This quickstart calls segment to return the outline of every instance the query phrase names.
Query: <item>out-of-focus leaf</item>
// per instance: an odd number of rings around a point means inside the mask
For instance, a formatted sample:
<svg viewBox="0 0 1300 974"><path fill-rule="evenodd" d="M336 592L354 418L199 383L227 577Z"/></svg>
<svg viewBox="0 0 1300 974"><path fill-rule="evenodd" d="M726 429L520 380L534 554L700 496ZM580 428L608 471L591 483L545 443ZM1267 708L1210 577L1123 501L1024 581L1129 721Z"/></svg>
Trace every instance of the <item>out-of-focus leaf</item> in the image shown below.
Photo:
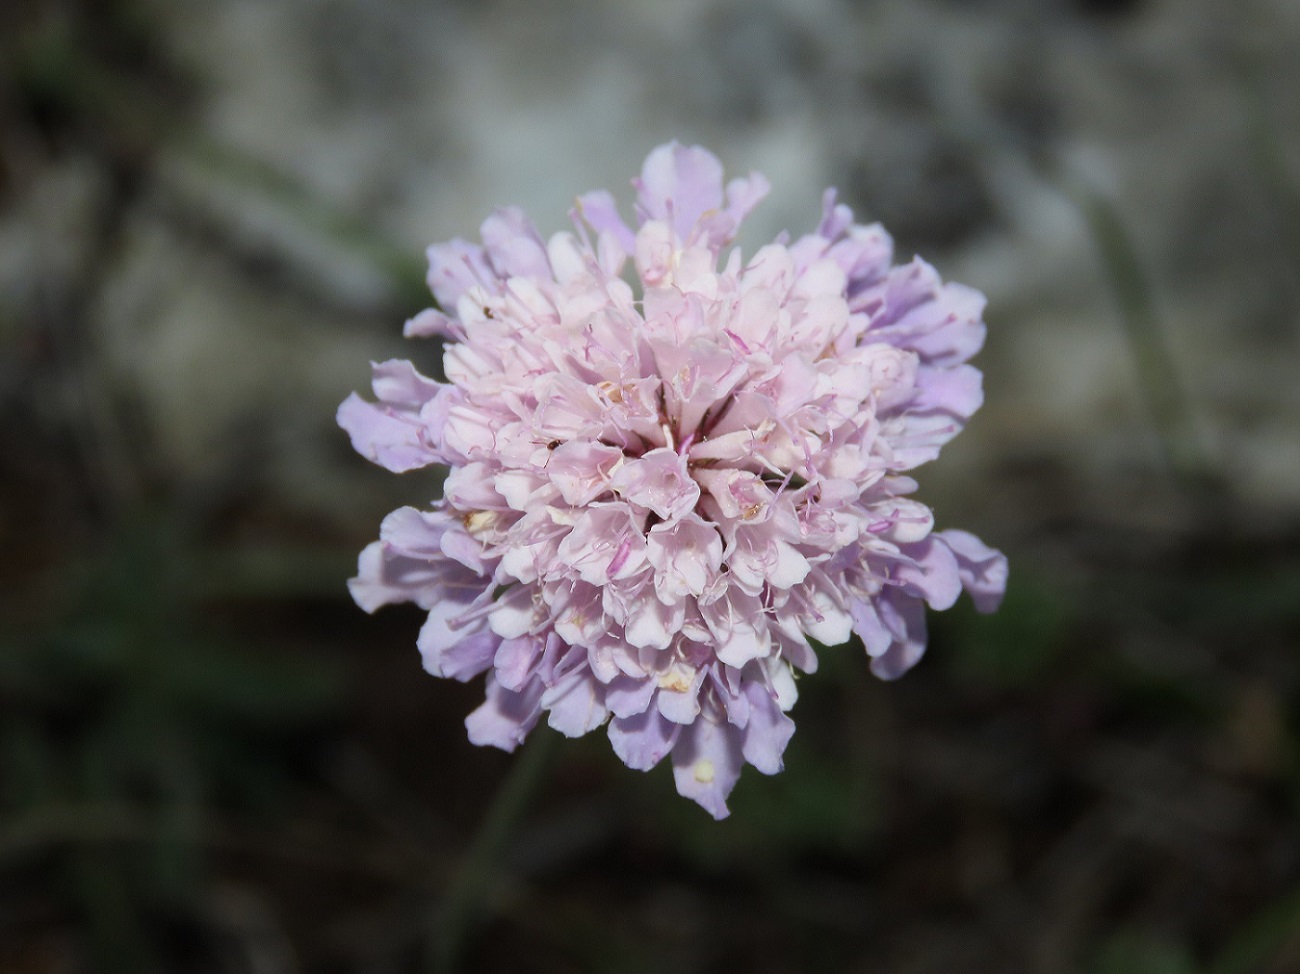
<svg viewBox="0 0 1300 974"><path fill-rule="evenodd" d="M748 767L727 802L733 814L719 824L676 796L667 762L645 777L629 783L645 793L657 823L671 832L680 851L702 866L725 872L736 867L746 871L778 870L791 859L807 853L840 855L860 849L879 821L876 782L867 769L854 770L842 754L830 753L819 742L796 733L785 753L785 770L769 778Z"/></svg>
<svg viewBox="0 0 1300 974"><path fill-rule="evenodd" d="M1217 621L1236 626L1248 623L1278 623L1300 621L1300 565L1291 564L1262 571L1224 572L1201 579L1179 579L1167 594L1169 603L1178 613L1213 624Z"/></svg>
<svg viewBox="0 0 1300 974"><path fill-rule="evenodd" d="M341 671L326 658L296 659L282 650L265 647L237 647L217 639L195 638L172 664L168 673L169 689L181 705L207 717L263 725L279 725L319 715L339 700L343 684Z"/></svg>
<svg viewBox="0 0 1300 974"><path fill-rule="evenodd" d="M797 850L841 851L859 846L878 819L875 783L861 773L855 774L837 757L819 753L813 744L796 746L797 734L787 751L785 771L773 778L749 775L749 787L738 786L732 801L733 818L739 825L736 838L737 851L753 847L753 843L767 843Z"/></svg>
<svg viewBox="0 0 1300 974"><path fill-rule="evenodd" d="M345 551L334 548L257 547L248 549L213 552L200 557L197 593L204 598L244 598L253 599L333 596L344 598L343 580L355 573L356 553L350 549Z"/></svg>
<svg viewBox="0 0 1300 974"><path fill-rule="evenodd" d="M1187 949L1182 946L1144 935L1125 933L1112 937L1101 947L1089 968L1090 974L1198 974L1199 969Z"/></svg>
<svg viewBox="0 0 1300 974"><path fill-rule="evenodd" d="M1252 974L1291 971L1300 960L1300 888L1266 907L1234 936L1209 968L1209 974ZM1279 961L1279 955L1289 950L1287 961Z"/></svg>
<svg viewBox="0 0 1300 974"><path fill-rule="evenodd" d="M1023 686L1038 678L1055 660L1073 624L1074 612L1069 602L1029 566L1014 576L998 613L981 617L965 599L947 613L932 620L936 633L946 634L953 663L962 676L1003 686Z"/></svg>
<svg viewBox="0 0 1300 974"><path fill-rule="evenodd" d="M16 709L0 735L0 813L21 811L38 821L62 802L90 808L132 807L132 841L121 843L98 822L74 822L51 842L29 828L8 836L16 862L31 851L54 852L55 871L85 922L85 949L100 971L148 971L152 963L144 931L164 918L191 908L202 885L205 858L199 839L213 802L270 810L288 782L286 733L329 712L340 698L342 675L330 660L269 643L225 638L220 624L243 599L321 594L326 574L337 589L352 565L300 551L262 553L234 564L208 559L179 515L146 510L122 519L100 549L86 554L49 584L49 606L3 637L0 686ZM210 610L215 596L223 600L219 614Z"/></svg>
<svg viewBox="0 0 1300 974"><path fill-rule="evenodd" d="M114 847L91 847L68 859L65 867L87 921L86 927L95 970L116 974L146 974L157 969L156 959L152 956L133 892L133 885L128 877L121 849Z"/></svg>
<svg viewBox="0 0 1300 974"><path fill-rule="evenodd" d="M1139 383L1172 470L1190 486L1198 484L1211 470L1191 415L1188 399L1169 348L1165 330L1156 309L1155 292L1121 210L1101 194L1079 186L1074 195L1093 238L1104 273L1112 286Z"/></svg>
<svg viewBox="0 0 1300 974"><path fill-rule="evenodd" d="M3 807L27 808L49 799L54 789L54 762L45 741L32 726L16 719L7 720L0 734L0 766L3 770L3 793L8 799Z"/></svg>

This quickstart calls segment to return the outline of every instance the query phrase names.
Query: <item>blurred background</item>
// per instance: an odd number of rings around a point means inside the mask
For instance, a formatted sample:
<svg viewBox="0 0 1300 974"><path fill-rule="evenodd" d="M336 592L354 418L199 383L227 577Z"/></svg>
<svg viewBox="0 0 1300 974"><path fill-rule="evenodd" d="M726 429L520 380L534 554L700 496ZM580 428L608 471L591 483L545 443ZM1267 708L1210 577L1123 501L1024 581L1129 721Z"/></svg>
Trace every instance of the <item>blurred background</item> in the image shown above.
<svg viewBox="0 0 1300 974"><path fill-rule="evenodd" d="M464 971L1281 974L1300 968L1300 5L1291 0L625 0L4 0L0 7L0 745L0 973ZM746 772L720 825L676 795L666 766L642 776L620 766L602 735L562 742L544 728L514 757L470 746L461 723L482 690L423 676L414 642L421 614L407 606L365 617L343 585L387 510L437 496L435 474L390 475L355 456L332 420L337 402L368 383L368 361L403 356L434 370L436 349L400 339L401 322L425 306L423 246L476 230L493 206L523 204L545 233L564 228L575 193L606 186L622 196L648 149L671 138L708 145L734 174L761 169L775 186L742 243L815 226L824 185L952 278L987 292L986 407L921 479L942 526L972 529L1011 556L1011 589L999 615L979 618L965 606L933 618L930 655L898 684L872 680L859 647L828 650L793 714L799 728L778 778Z"/></svg>

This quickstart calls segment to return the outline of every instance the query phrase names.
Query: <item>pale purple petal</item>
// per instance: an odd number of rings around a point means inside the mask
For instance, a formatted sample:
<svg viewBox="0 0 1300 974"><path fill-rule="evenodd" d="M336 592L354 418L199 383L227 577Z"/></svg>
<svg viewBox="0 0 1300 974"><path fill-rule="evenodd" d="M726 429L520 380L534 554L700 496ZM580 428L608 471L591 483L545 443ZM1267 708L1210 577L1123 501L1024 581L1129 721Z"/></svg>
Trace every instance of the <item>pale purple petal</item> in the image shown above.
<svg viewBox="0 0 1300 974"><path fill-rule="evenodd" d="M657 711L652 709L627 717L616 717L610 721L608 735L616 755L631 769L646 771L657 765L672 749L682 731L682 726L664 719Z"/></svg>
<svg viewBox="0 0 1300 974"><path fill-rule="evenodd" d="M404 506L388 514L381 523L380 540L409 556L420 556L430 559L437 558L441 551L442 539L448 528L448 520L445 516Z"/></svg>
<svg viewBox="0 0 1300 974"><path fill-rule="evenodd" d="M373 542L363 549L358 560L358 575L348 581L349 592L361 608L372 613L382 606L415 600L420 592L437 584L436 570L424 559L398 558L392 555L382 542Z"/></svg>
<svg viewBox="0 0 1300 974"><path fill-rule="evenodd" d="M771 186L764 174L752 171L748 177L732 179L726 186L726 211L734 226L739 226L742 222L770 192Z"/></svg>
<svg viewBox="0 0 1300 974"><path fill-rule="evenodd" d="M337 413L337 422L350 436L354 449L369 460L396 473L401 473L440 462L440 454L430 447L424 438L425 428L417 415L365 401L353 392L340 406Z"/></svg>
<svg viewBox="0 0 1300 974"><path fill-rule="evenodd" d="M410 338L436 336L457 340L464 338L464 331L460 323L453 318L435 309L425 309L407 321L403 329L404 336Z"/></svg>
<svg viewBox="0 0 1300 974"><path fill-rule="evenodd" d="M629 609L624 625L626 638L633 647L661 650L668 648L684 621L684 608L680 600L670 605L651 594L637 599Z"/></svg>
<svg viewBox="0 0 1300 974"><path fill-rule="evenodd" d="M900 549L910 560L899 565L895 573L895 579L911 593L922 596L934 610L941 611L950 608L956 601L963 588L957 559L949 546L931 536L917 543L901 545Z"/></svg>
<svg viewBox="0 0 1300 974"><path fill-rule="evenodd" d="M533 673L542 653L544 641L534 636L527 635L501 640L495 652L493 662L496 680L504 687L513 691L520 691Z"/></svg>
<svg viewBox="0 0 1300 974"><path fill-rule="evenodd" d="M493 746L509 752L523 742L540 717L543 687L540 682L533 682L520 692L504 689L489 672L486 684L486 701L466 718L465 722L470 742L482 746Z"/></svg>
<svg viewBox="0 0 1300 974"><path fill-rule="evenodd" d="M934 268L918 258L908 265L891 270L882 294L883 306L872 315L871 335L917 352L926 363L935 366L952 366L964 362L978 352L984 342L986 330L981 318L985 302L983 295L973 289L957 284L943 284ZM861 306L864 298L860 296L851 307Z"/></svg>
<svg viewBox="0 0 1300 974"><path fill-rule="evenodd" d="M458 589L432 606L416 641L426 670L433 675L467 680L489 666L501 638L485 630L481 619L464 626L458 619L471 605L473 592ZM485 638L463 648L460 655L447 659L448 655L464 641L480 634ZM462 600L453 600L452 595L462 595ZM482 666L474 668L481 661Z"/></svg>
<svg viewBox="0 0 1300 974"><path fill-rule="evenodd" d="M581 736L602 725L610 714L604 702L605 687L593 678L589 670L584 667L567 675L543 693L540 705L549 712L548 723L552 728L569 737Z"/></svg>
<svg viewBox="0 0 1300 974"><path fill-rule="evenodd" d="M431 667L425 667L432 674L465 682L485 671L493 664L495 653L502 638L480 628L477 632L464 636L448 648L442 651L438 659L439 672L435 672ZM418 639L417 644L424 655L425 648Z"/></svg>
<svg viewBox="0 0 1300 974"><path fill-rule="evenodd" d="M447 243L430 246L427 251L429 266L427 282L434 296L444 311L450 312L454 310L463 294L468 290L479 287L490 293L499 293L501 283L488 264L483 248L460 239L456 239Z"/></svg>
<svg viewBox="0 0 1300 974"><path fill-rule="evenodd" d="M680 724L692 724L700 713L699 693L705 675L701 670L688 682L683 685L664 686L662 681L656 700L657 707L661 715L672 722Z"/></svg>
<svg viewBox="0 0 1300 974"><path fill-rule="evenodd" d="M338 408L337 422L349 434L355 449L372 461L398 473L443 461L443 455L436 445L441 430L429 422L431 415L426 409L447 387L418 373L408 361L390 360L382 363L373 364L373 387L379 403L368 403L354 393Z"/></svg>
<svg viewBox="0 0 1300 974"><path fill-rule="evenodd" d="M560 444L552 453L546 464L546 473L558 489L566 503L577 506L586 505L608 491L613 485L610 477L625 455L616 447L587 440L576 440Z"/></svg>
<svg viewBox="0 0 1300 974"><path fill-rule="evenodd" d="M665 521L677 521L694 509L700 495L700 488L689 472L685 458L673 450L665 448L651 451L636 459L629 460L621 465L610 480L610 486L628 501L651 510Z"/></svg>
<svg viewBox="0 0 1300 974"><path fill-rule="evenodd" d="M871 670L878 677L888 680L897 679L918 662L926 649L927 633L924 605L920 599L904 595L885 594L876 604L882 620L893 636L893 641L886 650L872 659Z"/></svg>
<svg viewBox="0 0 1300 974"><path fill-rule="evenodd" d="M966 420L983 405L982 373L972 366L962 365L948 369L925 369L917 378L917 393L912 409L916 411L939 411Z"/></svg>
<svg viewBox="0 0 1300 974"><path fill-rule="evenodd" d="M837 191L833 188L827 188L822 197L823 213L822 220L816 233L828 241L836 240L852 223L852 210L846 205L837 203Z"/></svg>
<svg viewBox="0 0 1300 974"><path fill-rule="evenodd" d="M702 719L684 728L671 752L675 782L680 794L695 801L717 820L729 816L726 800L738 780L744 761L742 740L743 732L728 724L718 725L707 719Z"/></svg>
<svg viewBox="0 0 1300 974"><path fill-rule="evenodd" d="M545 280L551 278L551 269L546 246L532 223L518 207L507 207L496 211L482 223L481 232L488 261L499 278L521 277Z"/></svg>
<svg viewBox="0 0 1300 974"><path fill-rule="evenodd" d="M795 730L794 722L782 712L771 691L759 683L748 682L743 692L749 703L749 719L745 728L743 744L743 754L747 762L763 773L769 775L779 773L783 767L782 755Z"/></svg>
<svg viewBox="0 0 1300 974"><path fill-rule="evenodd" d="M956 558L962 583L971 596L978 611L986 614L997 610L1004 596L1008 577L1008 561L1004 554L989 547L972 534L961 530L949 529L934 536L951 549Z"/></svg>
<svg viewBox="0 0 1300 974"><path fill-rule="evenodd" d="M703 594L721 566L723 547L722 540L716 528L696 514L691 514L674 523L657 525L651 530L647 540L647 558L656 570L656 592L665 604L675 604L688 596L699 596Z"/></svg>
<svg viewBox="0 0 1300 974"><path fill-rule="evenodd" d="M658 688L654 681L646 678L634 678L627 676L619 676L610 682L606 694L606 703L613 714L619 718L630 717L645 712Z"/></svg>
<svg viewBox="0 0 1300 974"><path fill-rule="evenodd" d="M439 553L428 555L412 554L391 543L380 541L366 546L358 560L358 575L348 581L349 590L357 604L370 613L384 605L410 601L427 610L442 600L445 594L454 590L472 593L482 590L484 583L480 577Z"/></svg>
<svg viewBox="0 0 1300 974"><path fill-rule="evenodd" d="M600 190L586 193L578 197L577 215L599 233L609 233L628 255L635 251L635 234L620 217L613 196L608 191Z"/></svg>
<svg viewBox="0 0 1300 974"><path fill-rule="evenodd" d="M716 156L699 146L687 147L674 143L656 148L646 159L639 179L634 181L640 211L649 219L661 220L673 227L679 240L685 241L698 219L708 211L720 209L723 202L723 169Z"/></svg>
<svg viewBox="0 0 1300 974"><path fill-rule="evenodd" d="M855 599L850 606L850 613L853 620L853 630L862 640L869 656L876 657L883 655L894 640L894 636L879 616L876 600L864 599Z"/></svg>

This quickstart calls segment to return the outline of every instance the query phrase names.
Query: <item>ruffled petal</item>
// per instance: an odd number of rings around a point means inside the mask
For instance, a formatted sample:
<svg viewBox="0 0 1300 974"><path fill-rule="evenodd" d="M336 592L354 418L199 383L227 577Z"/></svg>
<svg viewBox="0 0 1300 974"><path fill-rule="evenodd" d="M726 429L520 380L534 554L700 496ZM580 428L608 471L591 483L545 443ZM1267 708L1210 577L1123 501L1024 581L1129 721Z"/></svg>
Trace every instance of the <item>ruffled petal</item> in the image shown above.
<svg viewBox="0 0 1300 974"><path fill-rule="evenodd" d="M427 250L429 265L427 280L429 287L442 309L449 311L456 308L461 297L472 288L481 288L490 293L500 293L500 281L488 263L483 248L460 239L456 239L447 243L430 246Z"/></svg>
<svg viewBox="0 0 1300 974"><path fill-rule="evenodd" d="M674 142L651 151L644 164L640 177L633 182L638 192L638 208L645 218L664 221L673 228L679 240L686 241L698 219L708 211L721 209L723 201L723 169L716 156L699 146L686 147Z"/></svg>
<svg viewBox="0 0 1300 974"><path fill-rule="evenodd" d="M871 669L874 674L882 679L889 680L897 679L914 666L925 652L927 638L927 631L924 606L920 599L904 595L889 593L878 599L877 608L881 619L893 638L887 649L872 658Z"/></svg>
<svg viewBox="0 0 1300 974"><path fill-rule="evenodd" d="M616 201L608 191L599 190L586 193L578 197L576 215L599 233L606 233L612 236L626 254L631 254L635 248L635 233L619 216Z"/></svg>
<svg viewBox="0 0 1300 974"><path fill-rule="evenodd" d="M729 724L716 724L706 719L702 719L683 729L672 751L674 777L679 794L695 801L716 819L720 820L730 815L726 800L738 780L744 761L742 731Z"/></svg>
<svg viewBox="0 0 1300 974"><path fill-rule="evenodd" d="M961 530L950 529L939 533L935 536L952 551L956 558L962 585L971 596L977 610L984 614L996 611L1004 597L1008 576L1008 560L1003 553L987 546L974 535Z"/></svg>
<svg viewBox="0 0 1300 974"><path fill-rule="evenodd" d="M447 387L418 373L408 361L392 360L373 365L373 387L379 402L370 404L353 393L339 406L336 421L350 436L354 449L372 461L398 474L445 460L436 444L442 430L429 422L437 415L426 408L437 399Z"/></svg>
<svg viewBox="0 0 1300 974"><path fill-rule="evenodd" d="M488 261L498 278L523 277L542 281L551 279L552 272L546 246L532 223L518 207L507 207L496 211L482 223L481 232Z"/></svg>
<svg viewBox="0 0 1300 974"><path fill-rule="evenodd" d="M771 691L759 683L748 682L744 692L749 704L749 719L745 728L742 750L745 760L764 774L771 775L780 772L783 767L782 755L795 730L794 722L781 710Z"/></svg>
<svg viewBox="0 0 1300 974"><path fill-rule="evenodd" d="M615 717L609 724L608 735L615 754L631 769L646 771L657 765L673 748L682 731L682 726L665 719L655 710L651 709L628 717Z"/></svg>
<svg viewBox="0 0 1300 974"><path fill-rule="evenodd" d="M602 725L609 716L609 711L605 704L605 687L594 679L590 671L584 666L572 672L544 691L540 702L543 709L549 712L548 723L552 728L569 737L579 737Z"/></svg>
<svg viewBox="0 0 1300 974"><path fill-rule="evenodd" d="M510 752L523 742L536 723L541 713L542 683L535 681L519 692L507 690L489 673L486 684L486 701L467 717L465 723L471 743L481 746L492 746Z"/></svg>

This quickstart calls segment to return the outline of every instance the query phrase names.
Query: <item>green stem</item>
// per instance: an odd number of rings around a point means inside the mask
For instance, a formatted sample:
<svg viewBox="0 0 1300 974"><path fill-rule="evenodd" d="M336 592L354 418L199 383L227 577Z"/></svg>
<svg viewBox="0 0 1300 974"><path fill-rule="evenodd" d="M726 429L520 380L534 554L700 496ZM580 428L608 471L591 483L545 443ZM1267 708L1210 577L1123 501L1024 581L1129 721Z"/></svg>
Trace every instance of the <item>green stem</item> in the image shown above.
<svg viewBox="0 0 1300 974"><path fill-rule="evenodd" d="M116 141L142 152L164 147L204 170L278 206L324 238L375 267L389 279L396 297L420 307L428 303L423 260L377 233L358 216L335 209L319 197L304 180L258 156L210 135L190 117L182 117L165 99L136 80L104 64L82 48L72 26L58 18L47 28L32 32L18 48L15 73L19 80L42 95L105 126Z"/></svg>
<svg viewBox="0 0 1300 974"><path fill-rule="evenodd" d="M196 130L183 130L172 139L171 146L209 173L225 179L278 205L323 237L365 261L385 274L398 297L415 304L429 304L423 260L375 233L358 217L333 208L312 192L304 182L288 172L257 156Z"/></svg>
<svg viewBox="0 0 1300 974"><path fill-rule="evenodd" d="M502 856L540 781L556 736L544 730L537 734L516 760L501 784L465 856L461 866L443 898L435 921L428 967L433 974L454 974L470 927L475 921L500 870Z"/></svg>
<svg viewBox="0 0 1300 974"><path fill-rule="evenodd" d="M1281 244L1287 256L1283 262L1288 272L1288 284L1294 293L1300 286L1300 192L1292 178L1287 159L1286 145L1269 103L1267 88L1261 67L1254 61L1246 59L1241 68L1248 137L1257 170L1268 196Z"/></svg>
<svg viewBox="0 0 1300 974"><path fill-rule="evenodd" d="M1186 484L1198 483L1206 474L1208 467L1192 421L1191 412L1152 298L1152 290L1134 244L1114 206L1102 196L1085 188L1076 188L1072 194L1091 231L1105 274L1113 289L1143 395L1171 470Z"/></svg>

